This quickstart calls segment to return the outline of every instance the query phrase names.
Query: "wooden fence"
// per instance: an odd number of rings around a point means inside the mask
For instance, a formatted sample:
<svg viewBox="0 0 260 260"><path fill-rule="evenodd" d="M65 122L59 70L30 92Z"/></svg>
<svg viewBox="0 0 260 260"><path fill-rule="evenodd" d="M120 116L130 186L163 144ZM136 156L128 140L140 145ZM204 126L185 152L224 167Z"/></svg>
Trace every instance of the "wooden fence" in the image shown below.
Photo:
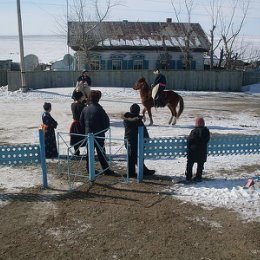
<svg viewBox="0 0 260 260"><path fill-rule="evenodd" d="M169 71L163 71L167 79L167 88L177 90L204 91L227 91L240 92L243 84L243 72L237 71L194 71L173 70ZM93 86L102 87L118 87L131 88L140 77L145 77L148 83L152 83L154 79L154 76L151 70L125 71L116 71L92 71L89 73L93 83ZM62 87L71 87L75 86L76 81L81 71L38 71L34 72L25 72L27 87L31 89L55 88ZM20 73L16 71L8 71L8 87L11 92L21 88L21 84Z"/></svg>
<svg viewBox="0 0 260 260"><path fill-rule="evenodd" d="M0 70L0 87L3 86L4 86L8 85L7 74L7 70Z"/></svg>

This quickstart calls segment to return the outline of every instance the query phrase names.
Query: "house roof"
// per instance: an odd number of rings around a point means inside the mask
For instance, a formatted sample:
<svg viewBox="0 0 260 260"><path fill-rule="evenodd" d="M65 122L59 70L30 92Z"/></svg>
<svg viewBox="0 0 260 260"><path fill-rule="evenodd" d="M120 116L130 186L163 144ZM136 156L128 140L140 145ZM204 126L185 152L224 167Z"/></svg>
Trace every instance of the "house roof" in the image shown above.
<svg viewBox="0 0 260 260"><path fill-rule="evenodd" d="M77 32L81 26L84 26L84 30L88 33L87 39L92 39L92 49L137 49L148 48L152 49L165 48L179 48L184 46L185 33L191 32L190 43L190 48L194 51L209 51L209 42L206 35L201 27L199 23L172 23L170 18L165 22L137 22L121 21L111 22L113 21L99 23L95 22L86 22L82 23L78 22L68 22L68 45L75 50L79 50L81 41ZM93 42L94 38L96 42Z"/></svg>

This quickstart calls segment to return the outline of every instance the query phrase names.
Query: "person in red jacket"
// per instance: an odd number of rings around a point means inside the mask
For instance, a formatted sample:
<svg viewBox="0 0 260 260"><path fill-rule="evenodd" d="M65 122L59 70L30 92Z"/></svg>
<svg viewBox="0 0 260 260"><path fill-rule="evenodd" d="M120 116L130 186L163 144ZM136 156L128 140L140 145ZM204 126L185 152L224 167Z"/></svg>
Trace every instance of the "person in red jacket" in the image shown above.
<svg viewBox="0 0 260 260"><path fill-rule="evenodd" d="M83 141L84 137L84 130L80 123L80 116L82 111L85 107L85 104L83 103L84 97L83 93L79 91L80 92L75 92L74 95L75 100L74 101L71 105L71 109L73 118L73 120L70 127L70 145L74 146L74 155L79 156L80 154L80 147L84 146L85 145Z"/></svg>
<svg viewBox="0 0 260 260"><path fill-rule="evenodd" d="M192 180L192 172L193 166L196 161L197 165L197 169L195 177L193 179L195 181L201 181L202 179L202 175L204 167L204 163L206 162L207 158L207 145L210 139L210 133L209 129L205 126L205 122L203 118L201 117L197 117L195 123L195 127L190 133L187 139L187 162L185 176L186 174L186 181L190 181Z"/></svg>

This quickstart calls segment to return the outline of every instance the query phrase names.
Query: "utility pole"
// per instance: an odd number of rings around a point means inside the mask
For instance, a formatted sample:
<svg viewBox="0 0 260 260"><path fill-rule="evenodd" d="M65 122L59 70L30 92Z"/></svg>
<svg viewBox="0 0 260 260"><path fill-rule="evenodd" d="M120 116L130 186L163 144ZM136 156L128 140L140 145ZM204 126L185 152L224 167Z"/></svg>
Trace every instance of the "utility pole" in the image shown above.
<svg viewBox="0 0 260 260"><path fill-rule="evenodd" d="M17 0L17 10L18 26L19 38L20 56L20 60L21 78L21 88L22 92L26 92L28 89L26 85L25 73L24 58L24 52L23 39L22 26L21 13L20 4L20 0Z"/></svg>

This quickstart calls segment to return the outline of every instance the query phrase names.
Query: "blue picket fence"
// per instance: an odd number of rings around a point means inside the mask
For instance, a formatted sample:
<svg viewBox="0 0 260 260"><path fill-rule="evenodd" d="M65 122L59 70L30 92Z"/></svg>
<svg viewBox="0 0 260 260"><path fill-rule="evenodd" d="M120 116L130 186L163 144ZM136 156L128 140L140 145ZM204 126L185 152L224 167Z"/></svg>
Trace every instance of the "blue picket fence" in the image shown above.
<svg viewBox="0 0 260 260"><path fill-rule="evenodd" d="M0 165L4 165L8 166L15 165L23 165L40 164L41 166L43 187L46 188L48 187L47 175L47 171L45 155L45 151L44 138L42 129L39 129L39 144L31 144L8 146L0 146Z"/></svg>
<svg viewBox="0 0 260 260"><path fill-rule="evenodd" d="M183 157L187 157L187 141L186 137L175 137L149 138L147 139L143 138L143 127L140 127L138 133L138 180L140 183L143 179L143 165L144 159L161 159ZM208 155L211 156L240 155L259 154L260 152L260 136L256 135L229 135L227 136L213 136L210 140L208 146Z"/></svg>
<svg viewBox="0 0 260 260"><path fill-rule="evenodd" d="M143 127L140 127L138 131L138 175L137 179L140 183L143 179L143 165L144 159L161 159L182 157L186 157L187 153L187 141L185 137L177 137L149 138L147 139L143 138ZM43 188L48 188L47 171L45 153L44 138L42 130L39 128L39 144L27 145L4 146L0 146L0 165L18 165L41 164ZM211 137L208 147L208 156L238 155L259 154L260 152L260 136L256 135L247 136L243 135L232 135L228 136L215 136ZM93 182L96 178L95 169L94 146L95 137L92 133L87 136L89 163L89 180Z"/></svg>

